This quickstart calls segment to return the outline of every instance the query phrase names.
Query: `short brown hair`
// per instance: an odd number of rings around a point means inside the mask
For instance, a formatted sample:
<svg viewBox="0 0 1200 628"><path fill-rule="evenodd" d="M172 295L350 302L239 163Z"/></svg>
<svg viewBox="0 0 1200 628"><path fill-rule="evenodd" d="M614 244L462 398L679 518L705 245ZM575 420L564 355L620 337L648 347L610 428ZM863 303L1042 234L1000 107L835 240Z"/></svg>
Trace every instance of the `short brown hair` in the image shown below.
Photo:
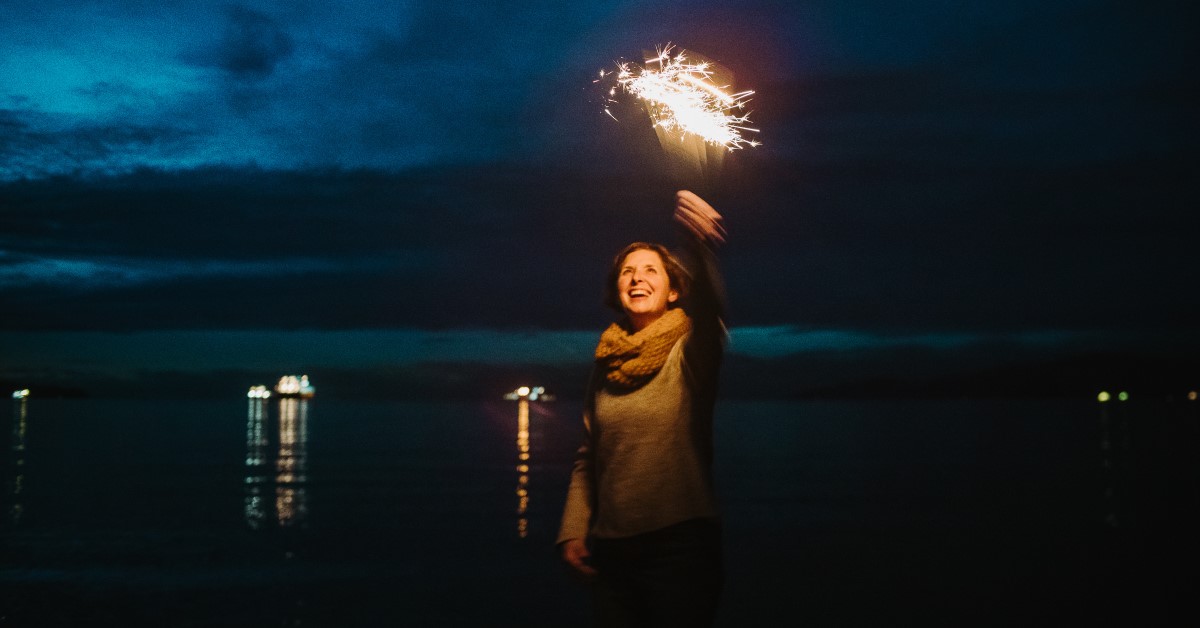
<svg viewBox="0 0 1200 628"><path fill-rule="evenodd" d="M668 280L668 287L676 291L678 295L678 300L671 307L681 304L687 295L689 284L689 276L685 268L679 260L671 251L661 244L644 242L634 242L623 248L614 258L607 276L604 301L606 305L620 313L624 313L616 285L623 263L628 255L638 250L649 250L657 253L662 261Z"/></svg>

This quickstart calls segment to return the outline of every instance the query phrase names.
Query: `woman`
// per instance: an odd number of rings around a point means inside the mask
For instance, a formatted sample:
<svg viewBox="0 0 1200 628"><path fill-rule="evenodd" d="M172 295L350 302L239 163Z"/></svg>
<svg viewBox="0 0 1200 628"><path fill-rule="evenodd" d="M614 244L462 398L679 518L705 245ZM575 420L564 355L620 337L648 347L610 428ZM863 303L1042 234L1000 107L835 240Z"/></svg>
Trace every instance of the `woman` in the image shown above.
<svg viewBox="0 0 1200 628"><path fill-rule="evenodd" d="M724 338L721 289L712 250L725 239L720 215L706 202L689 191L676 193L675 220L683 229L691 264L686 268L662 245L637 242L619 252L609 273L606 303L624 315L602 333L584 410L585 440L576 459L558 541L562 556L573 572L592 584L597 617L601 626L700 626L712 624L722 581L720 535L712 478L712 414Z"/></svg>

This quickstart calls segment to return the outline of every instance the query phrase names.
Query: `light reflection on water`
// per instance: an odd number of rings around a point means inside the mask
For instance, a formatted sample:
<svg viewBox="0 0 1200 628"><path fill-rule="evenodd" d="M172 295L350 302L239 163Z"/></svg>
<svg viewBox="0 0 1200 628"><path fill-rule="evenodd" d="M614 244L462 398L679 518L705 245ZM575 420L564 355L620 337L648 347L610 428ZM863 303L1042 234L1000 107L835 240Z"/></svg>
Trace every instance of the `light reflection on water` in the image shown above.
<svg viewBox="0 0 1200 628"><path fill-rule="evenodd" d="M1101 432L1100 439L1104 509L1104 522L1113 529L1127 525L1129 514L1126 510L1129 490L1126 479L1130 476L1130 427L1127 402L1107 402L1099 403Z"/></svg>
<svg viewBox="0 0 1200 628"><path fill-rule="evenodd" d="M0 415L0 433L9 434L9 447L0 447L0 608L19 619L96 600L138 618L147 592L176 586L169 600L193 599L197 625L308 625L490 625L509 608L528 625L583 624L550 546L578 437L577 404L558 412L541 402L487 403L322 401L319 411L303 400L49 400L33 398ZM765 616L795 616L803 605L842 613L864 594L894 605L936 587L966 606L995 609L1071 581L1080 599L1115 599L1125 579L1093 589L1098 576L1153 573L1139 567L1143 542L1191 556L1168 518L1192 497L1200 403L1185 408L1136 402L1097 408L1090 402L832 402L732 401L718 407L718 467L732 578L724 603L729 625L775 625ZM96 617L61 609L72 625L92 625ZM539 624L525 603L529 590L539 591ZM125 601L106 602L118 587L126 587ZM761 595L778 590L810 592L803 596Z"/></svg>
<svg viewBox="0 0 1200 628"><path fill-rule="evenodd" d="M530 499L529 490L530 444L529 405L528 399L520 398L518 403L517 439L518 459L516 470L518 474L516 493L518 497L518 505L516 511L518 517L517 528L519 538L525 538L528 534L528 520L527 515Z"/></svg>
<svg viewBox="0 0 1200 628"><path fill-rule="evenodd" d="M11 447L12 455L10 477L8 488L10 504L8 514L11 524L15 526L20 523L24 510L22 496L24 484L24 471L27 425L27 399L23 398L14 401L15 408L12 435Z"/></svg>
<svg viewBox="0 0 1200 628"><path fill-rule="evenodd" d="M307 447L308 401L303 399L279 398L276 406L278 430L273 441L279 445L272 452L271 409L272 399L248 399L246 430L245 487L244 514L247 525L252 529L259 530L275 525L281 528L295 527L304 523L308 515L307 494Z"/></svg>

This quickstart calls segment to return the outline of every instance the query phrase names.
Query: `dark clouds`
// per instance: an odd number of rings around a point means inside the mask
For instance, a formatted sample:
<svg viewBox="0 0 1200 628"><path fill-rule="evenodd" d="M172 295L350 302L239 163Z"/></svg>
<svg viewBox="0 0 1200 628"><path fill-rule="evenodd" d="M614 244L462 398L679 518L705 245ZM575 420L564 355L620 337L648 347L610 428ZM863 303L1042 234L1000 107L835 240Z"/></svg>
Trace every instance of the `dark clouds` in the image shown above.
<svg viewBox="0 0 1200 628"><path fill-rule="evenodd" d="M818 144L828 155L807 151L806 157L878 156L923 147L937 159L948 142L955 156L990 166L991 152L1071 160L1082 145L1100 151L1111 137L1122 147L1170 127L1160 116L1146 114L1196 80L1181 61L1194 46L1180 21L1168 11L1122 3L1071 2L971 5L816 2L787 6L772 2L663 2L515 3L435 2L378 6L374 3L249 2L234 6L14 2L0 40L5 93L0 93L0 110L23 127L5 129L6 142L22 146L21 162L6 164L7 177L88 170L126 172L140 166L168 168L255 164L264 168L355 167L391 168L570 157L595 129L597 107L583 108L588 77L615 59L667 41L695 47L734 68L742 82L760 89L753 108L770 110L797 96L838 116L792 107L790 116L764 128L770 154L794 155L810 143L811 134L834 134L838 141ZM822 89L824 81L871 90L840 102L821 92L788 94L789 87ZM104 153L68 142L71 135L113 129ZM154 141L133 141L120 132L153 134ZM986 141L985 150L963 151L971 139Z"/></svg>
<svg viewBox="0 0 1200 628"><path fill-rule="evenodd" d="M73 124L65 127L51 116L0 109L0 150L4 155L0 168L0 178L9 180L32 173L49 173L124 174L135 164L148 157L161 160L192 147L196 139L194 132L173 125L145 124L115 120ZM141 156L135 162L128 159L131 153Z"/></svg>
<svg viewBox="0 0 1200 628"><path fill-rule="evenodd" d="M238 78L261 78L270 74L280 62L291 54L295 47L294 40L279 23L263 13L240 6L228 6L226 10L226 22L220 42L209 49L183 56L184 60L203 66L216 67Z"/></svg>
<svg viewBox="0 0 1200 628"><path fill-rule="evenodd" d="M631 237L672 240L667 219L671 182L585 175L567 169L536 171L497 168L426 170L397 174L367 171L280 173L213 170L171 174L151 172L87 182L68 180L8 185L0 275L7 272L3 327L92 329L199 328L511 327L584 328L603 323L599 284L609 254ZM920 167L806 168L792 172L759 167L724 194L733 239L725 253L736 324L871 329L964 330L1189 328L1199 308L1195 294L1176 288L1198 279L1190 261L1195 221L1158 211L1131 215L1122 208L1149 199L1162 206L1183 168L1177 164L1149 163L1048 173L1007 172L1009 186L975 174L961 183L971 189L943 198L938 172ZM1086 209L1090 217L1082 222L1063 206ZM862 188L866 176L885 190Z"/></svg>
<svg viewBox="0 0 1200 628"><path fill-rule="evenodd" d="M598 281L609 253L631 238L672 239L666 215L673 183L658 174L651 136L602 116L590 90L590 75L616 58L668 40L696 48L736 69L740 81L758 90L752 114L766 145L732 156L719 201L734 234L725 254L734 324L872 330L1192 329L1200 308L1194 292L1177 288L1200 280L1190 259L1197 222L1189 180L1197 149L1189 95L1197 80L1186 60L1192 37L1172 11L1120 2L949 4L660 2L560 3L246 3L232 7L92 8L108 42L81 28L77 12L18 3L0 34L7 64L0 62L0 177L0 327L12 329L507 327L588 328L602 323ZM30 29L76 33L46 42L27 34Z"/></svg>
<svg viewBox="0 0 1200 628"><path fill-rule="evenodd" d="M571 278L582 251L596 267L590 275L602 276L604 260L618 241L615 227L598 228L610 204L633 210L643 202L637 193L596 190L595 202L582 206L574 195L586 186L560 180L561 188L550 184L555 172L533 177L521 171L480 169L472 172L427 170L400 175L365 172L280 173L219 171L167 174L147 172L94 182L56 181L9 185L5 190L9 202L3 246L9 253L0 266L14 297L4 325L109 327L208 326L372 326L566 323L598 301L599 286ZM127 274L126 286L97 275L96 266ZM65 306L83 295L87 304L66 311ZM649 221L627 215L625 228ZM589 229L597 237L595 244L580 244ZM667 206L669 187L656 204Z"/></svg>

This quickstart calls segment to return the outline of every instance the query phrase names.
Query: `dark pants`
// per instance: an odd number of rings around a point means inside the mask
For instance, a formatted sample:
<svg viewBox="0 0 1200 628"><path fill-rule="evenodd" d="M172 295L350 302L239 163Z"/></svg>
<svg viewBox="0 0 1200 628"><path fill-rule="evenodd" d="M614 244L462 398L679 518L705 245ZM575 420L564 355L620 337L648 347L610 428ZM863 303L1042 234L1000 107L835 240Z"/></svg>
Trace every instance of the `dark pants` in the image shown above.
<svg viewBox="0 0 1200 628"><path fill-rule="evenodd" d="M720 528L716 521L696 519L655 531L623 539L598 539L593 542L592 562L599 575L592 589L598 627L694 627L711 626L714 622L723 581Z"/></svg>

